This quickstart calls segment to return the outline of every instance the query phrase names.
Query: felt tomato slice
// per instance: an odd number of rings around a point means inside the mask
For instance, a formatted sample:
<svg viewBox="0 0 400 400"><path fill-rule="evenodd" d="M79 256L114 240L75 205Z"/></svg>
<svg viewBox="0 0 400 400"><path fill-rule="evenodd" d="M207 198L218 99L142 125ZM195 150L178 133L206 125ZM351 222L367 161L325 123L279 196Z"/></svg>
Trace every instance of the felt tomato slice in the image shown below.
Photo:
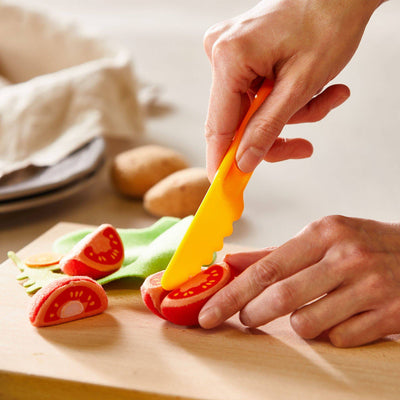
<svg viewBox="0 0 400 400"><path fill-rule="evenodd" d="M124 260L124 250L122 241L118 233L115 228L108 224L103 224L90 234L85 237L75 245L71 251L60 260L60 267L64 273L72 276L77 275L88 276L95 279L98 279L113 273L121 267Z"/></svg>
<svg viewBox="0 0 400 400"><path fill-rule="evenodd" d="M201 309L206 302L218 291L233 279L233 275L228 264L224 263L215 264L204 270L186 282L180 287L172 291L165 291L161 286L161 277L164 271L162 271L147 278L141 288L142 297L147 307L155 314L177 325L194 326L198 325L198 316Z"/></svg>
<svg viewBox="0 0 400 400"><path fill-rule="evenodd" d="M165 271L161 271L147 277L140 288L143 301L149 309L151 311L158 316L165 319L161 313L161 303L164 298L169 292L162 288L161 283L161 278L164 272Z"/></svg>
<svg viewBox="0 0 400 400"><path fill-rule="evenodd" d="M107 296L102 286L92 279L84 276L76 276L58 279L52 282L38 291L32 298L29 311L29 317L31 324L38 327L55 325L95 315L101 313L107 308L108 304Z"/></svg>

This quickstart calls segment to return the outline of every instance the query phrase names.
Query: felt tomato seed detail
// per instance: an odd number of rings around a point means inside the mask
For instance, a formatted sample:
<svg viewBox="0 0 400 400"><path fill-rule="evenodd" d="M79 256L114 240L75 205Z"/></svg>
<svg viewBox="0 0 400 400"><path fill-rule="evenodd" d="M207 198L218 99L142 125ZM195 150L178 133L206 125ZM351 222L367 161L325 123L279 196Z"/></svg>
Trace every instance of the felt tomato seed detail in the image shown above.
<svg viewBox="0 0 400 400"><path fill-rule="evenodd" d="M179 288L173 290L162 300L160 309L163 316L169 321L177 325L194 326L198 326L198 316L203 306L213 295L230 281L232 277L229 266L225 263L216 264L201 272L186 282Z"/></svg>
<svg viewBox="0 0 400 400"><path fill-rule="evenodd" d="M180 288L174 290L168 295L172 298L176 300L198 295L206 290L208 290L217 285L222 278L224 274L224 269L220 266L215 265L206 270L201 272L187 282Z"/></svg>
<svg viewBox="0 0 400 400"><path fill-rule="evenodd" d="M98 295L90 288L83 286L75 286L65 289L61 294L57 296L48 308L43 320L47 324L55 321L61 318L67 318L77 316L80 314L90 313L102 306Z"/></svg>
<svg viewBox="0 0 400 400"><path fill-rule="evenodd" d="M102 232L103 236L109 240L108 245L110 248L105 251L95 251L93 246L89 245L84 249L84 253L86 257L95 262L106 265L110 264L114 264L122 259L124 255L123 247L122 242L118 235L113 228L109 227Z"/></svg>
<svg viewBox="0 0 400 400"><path fill-rule="evenodd" d="M85 275L97 279L107 276L120 268L124 260L124 250L121 238L115 228L108 224L103 224L90 234L85 237L75 245L71 251L60 260L60 266L63 272L71 276L78 275Z"/></svg>
<svg viewBox="0 0 400 400"><path fill-rule="evenodd" d="M37 327L54 325L87 317L101 313L107 308L108 304L107 296L102 286L92 279L84 276L61 278L40 289L32 298L31 304L29 312L29 317L32 324Z"/></svg>

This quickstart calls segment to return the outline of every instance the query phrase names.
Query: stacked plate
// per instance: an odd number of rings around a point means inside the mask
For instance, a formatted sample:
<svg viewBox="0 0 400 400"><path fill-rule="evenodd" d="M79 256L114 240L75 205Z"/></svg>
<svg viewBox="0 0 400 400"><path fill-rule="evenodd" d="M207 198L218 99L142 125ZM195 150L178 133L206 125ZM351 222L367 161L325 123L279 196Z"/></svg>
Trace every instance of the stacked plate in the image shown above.
<svg viewBox="0 0 400 400"><path fill-rule="evenodd" d="M98 137L93 140L58 163L52 166L46 167L29 167L23 170L17 171L5 176L0 179L0 213L4 213L43 205L66 197L73 194L89 185L94 179L103 164L105 147L103 138Z"/></svg>

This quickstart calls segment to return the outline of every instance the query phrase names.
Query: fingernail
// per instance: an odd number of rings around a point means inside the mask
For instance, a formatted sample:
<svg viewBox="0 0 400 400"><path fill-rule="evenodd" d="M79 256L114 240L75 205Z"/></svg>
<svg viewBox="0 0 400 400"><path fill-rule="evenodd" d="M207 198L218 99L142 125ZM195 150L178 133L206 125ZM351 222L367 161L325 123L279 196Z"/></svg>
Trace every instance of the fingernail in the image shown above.
<svg viewBox="0 0 400 400"><path fill-rule="evenodd" d="M212 328L216 326L220 323L220 320L222 315L221 310L217 307L212 307L214 308L209 308L201 311L198 318L199 323L203 328L207 329Z"/></svg>
<svg viewBox="0 0 400 400"><path fill-rule="evenodd" d="M245 173L252 172L261 161L262 161L264 154L262 151L254 147L250 147L242 153L237 161L237 164L240 170Z"/></svg>

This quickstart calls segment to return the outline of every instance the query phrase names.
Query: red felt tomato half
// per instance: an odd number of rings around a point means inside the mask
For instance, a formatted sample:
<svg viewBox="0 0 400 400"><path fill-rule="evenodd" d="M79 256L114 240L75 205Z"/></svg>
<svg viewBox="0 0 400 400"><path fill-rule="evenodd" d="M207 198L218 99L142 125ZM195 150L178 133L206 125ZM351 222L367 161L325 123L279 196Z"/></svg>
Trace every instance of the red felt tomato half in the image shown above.
<svg viewBox="0 0 400 400"><path fill-rule="evenodd" d="M77 276L58 279L38 291L32 298L29 311L29 318L32 325L39 327L59 324L95 315L104 311L108 305L108 301L107 296L102 286L92 279L84 276Z"/></svg>
<svg viewBox="0 0 400 400"><path fill-rule="evenodd" d="M172 291L167 292L161 286L161 277L164 271L155 274L148 277L143 284L141 288L142 297L147 307L155 314L175 324L189 326L194 326L198 325L198 316L201 309L206 302L218 291L233 279L233 275L227 263L221 263L210 266L186 282L180 287Z"/></svg>
<svg viewBox="0 0 400 400"><path fill-rule="evenodd" d="M76 244L72 250L60 260L60 267L64 273L73 276L77 275L84 276L88 276L94 279L98 279L108 275L119 269L122 265L124 258L124 250L122 241L118 233L115 228L108 224L103 224Z"/></svg>

